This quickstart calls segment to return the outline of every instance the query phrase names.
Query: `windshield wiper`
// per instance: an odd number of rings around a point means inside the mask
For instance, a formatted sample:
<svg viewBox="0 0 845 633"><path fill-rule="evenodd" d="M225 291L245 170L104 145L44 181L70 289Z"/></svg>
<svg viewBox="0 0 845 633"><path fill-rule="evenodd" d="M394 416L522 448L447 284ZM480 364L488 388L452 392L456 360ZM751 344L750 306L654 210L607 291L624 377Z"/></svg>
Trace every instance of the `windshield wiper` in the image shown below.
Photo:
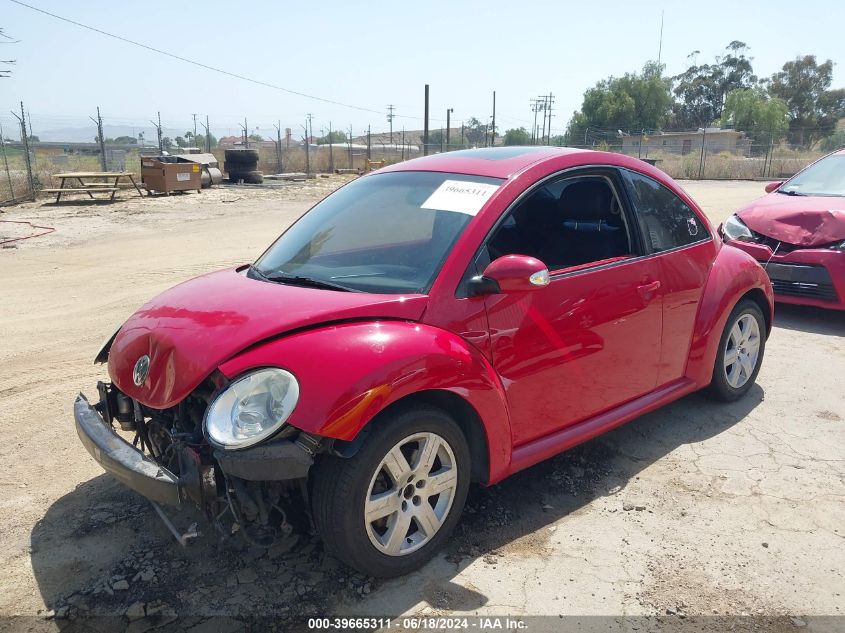
<svg viewBox="0 0 845 633"><path fill-rule="evenodd" d="M265 273L253 266L251 268L254 274L267 281L307 287L317 288L348 292L354 290L342 285L326 281L305 276L294 275L281 271Z"/></svg>
<svg viewBox="0 0 845 633"><path fill-rule="evenodd" d="M790 190L778 189L777 192L785 195L798 196L805 196L808 195L795 190Z"/></svg>

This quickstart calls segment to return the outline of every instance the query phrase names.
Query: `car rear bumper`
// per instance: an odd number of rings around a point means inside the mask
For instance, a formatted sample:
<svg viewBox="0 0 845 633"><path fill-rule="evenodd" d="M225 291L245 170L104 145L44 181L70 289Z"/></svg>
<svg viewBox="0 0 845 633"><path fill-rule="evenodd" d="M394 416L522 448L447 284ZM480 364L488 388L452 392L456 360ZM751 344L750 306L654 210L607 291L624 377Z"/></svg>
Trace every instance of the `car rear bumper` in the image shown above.
<svg viewBox="0 0 845 633"><path fill-rule="evenodd" d="M93 408L81 393L74 402L74 414L76 429L82 443L94 459L108 472L128 487L151 500L177 506L184 499L178 477L152 460L118 435L105 421L98 411Z"/></svg>
<svg viewBox="0 0 845 633"><path fill-rule="evenodd" d="M783 303L814 306L832 309L845 310L845 252L828 249L798 249L782 254L773 252L768 246L752 243L730 241L730 245L745 251L752 255L766 270L771 279L776 301Z"/></svg>

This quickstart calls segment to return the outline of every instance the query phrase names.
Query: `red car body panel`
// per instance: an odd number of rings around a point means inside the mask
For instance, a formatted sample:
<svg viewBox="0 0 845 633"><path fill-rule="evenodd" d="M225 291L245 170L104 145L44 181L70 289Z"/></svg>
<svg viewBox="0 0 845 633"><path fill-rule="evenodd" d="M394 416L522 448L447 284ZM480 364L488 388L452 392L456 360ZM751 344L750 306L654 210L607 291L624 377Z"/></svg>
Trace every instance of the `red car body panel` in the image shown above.
<svg viewBox="0 0 845 633"><path fill-rule="evenodd" d="M468 159L463 153L437 155L392 166L380 171L438 171L506 178L458 238L427 295L408 296L337 292L286 286L248 279L234 271L215 272L167 291L130 318L116 337L109 358L109 374L121 390L148 406L163 408L177 403L216 369L231 379L258 366L280 366L292 372L300 382L300 399L288 422L312 434L352 441L381 410L408 395L434 390L449 391L471 405L487 433L489 484L709 383L719 338L730 310L745 293L757 291L771 307L771 288L763 270L749 255L724 247L698 206L665 174L641 161L618 154L551 148L513 148L488 159L481 152ZM556 270L548 287L526 292L470 297L456 293L480 246L505 211L539 180L584 166L617 166L640 172L666 186L696 212L711 240L652 256L615 259L599 267ZM141 354L151 355L150 378L139 388L132 383L132 365Z"/></svg>
<svg viewBox="0 0 845 633"><path fill-rule="evenodd" d="M384 408L408 395L431 390L441 390L454 393L470 404L484 423L487 433L490 476L499 480L509 472L511 446L507 404L503 387L495 371L485 357L456 334L423 324L399 321L382 321L342 324L286 336L250 350L219 367L230 379L251 369L266 366L280 366L292 372L300 382L300 399L289 419L291 425L314 434L352 441L367 423ZM338 361L327 365L326 358L334 358Z"/></svg>
<svg viewBox="0 0 845 633"><path fill-rule="evenodd" d="M774 296L766 273L754 259L741 251L717 243L718 251L702 294L688 351L688 359L684 375L699 387L709 385L721 336L731 310L742 297L751 293L759 299L762 293L762 307L769 306L763 313L767 316L768 330L771 331L774 309Z"/></svg>
<svg viewBox="0 0 845 633"><path fill-rule="evenodd" d="M833 197L791 196L783 194L771 193L756 201L742 210L737 214L744 223L754 231L792 245L808 247L825 245L845 239L845 201Z"/></svg>
<svg viewBox="0 0 845 633"><path fill-rule="evenodd" d="M286 285L271 284L248 278L234 270L224 270L199 277L167 290L142 307L123 324L113 343L109 356L109 375L121 391L151 407L161 409L171 407L183 399L223 362L253 345L286 332L332 321L379 318L418 319L425 306L425 297L334 292ZM134 384L132 375L135 360L145 354L150 356L150 369L146 382L139 386Z"/></svg>

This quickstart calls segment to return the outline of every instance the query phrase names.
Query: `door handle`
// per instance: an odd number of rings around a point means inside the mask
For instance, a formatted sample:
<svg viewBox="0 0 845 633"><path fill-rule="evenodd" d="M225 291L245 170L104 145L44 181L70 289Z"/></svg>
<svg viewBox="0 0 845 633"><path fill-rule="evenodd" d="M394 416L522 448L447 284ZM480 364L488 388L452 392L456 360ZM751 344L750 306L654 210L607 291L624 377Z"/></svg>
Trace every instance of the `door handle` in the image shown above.
<svg viewBox="0 0 845 633"><path fill-rule="evenodd" d="M638 291L643 300L649 301L653 298L653 294L660 288L661 284L662 283L659 280L641 285L637 288Z"/></svg>

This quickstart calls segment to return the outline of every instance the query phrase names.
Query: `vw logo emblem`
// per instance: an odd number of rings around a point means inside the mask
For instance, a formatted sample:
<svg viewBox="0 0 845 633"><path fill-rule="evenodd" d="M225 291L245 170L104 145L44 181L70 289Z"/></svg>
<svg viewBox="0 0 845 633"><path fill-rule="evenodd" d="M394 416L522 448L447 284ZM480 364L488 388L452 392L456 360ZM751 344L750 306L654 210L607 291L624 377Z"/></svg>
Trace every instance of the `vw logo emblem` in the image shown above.
<svg viewBox="0 0 845 633"><path fill-rule="evenodd" d="M148 375L150 366L150 357L147 355L142 355L137 361L133 370L133 381L136 386L141 386L145 381Z"/></svg>

